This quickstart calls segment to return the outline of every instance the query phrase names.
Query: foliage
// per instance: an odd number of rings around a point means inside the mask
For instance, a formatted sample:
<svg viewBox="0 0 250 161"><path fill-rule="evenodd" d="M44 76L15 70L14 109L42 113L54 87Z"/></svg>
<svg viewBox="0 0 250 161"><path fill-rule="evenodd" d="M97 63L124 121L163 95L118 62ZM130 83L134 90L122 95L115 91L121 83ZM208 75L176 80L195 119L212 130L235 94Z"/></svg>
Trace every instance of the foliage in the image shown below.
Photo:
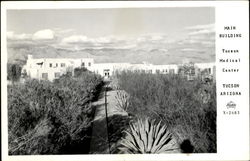
<svg viewBox="0 0 250 161"><path fill-rule="evenodd" d="M124 146L119 149L126 152L126 153L139 154L151 153L155 154L173 152L177 150L178 149L178 145L177 145L175 140L172 135L167 129L166 125L161 125L161 122L157 123L153 121L148 121L150 120L146 119L143 121L139 119L137 122L130 124L130 131L125 131L127 135L126 136L120 143Z"/></svg>
<svg viewBox="0 0 250 161"><path fill-rule="evenodd" d="M83 67L81 68L75 68L74 71L74 75L75 77L79 77L80 76L88 71L87 68Z"/></svg>
<svg viewBox="0 0 250 161"><path fill-rule="evenodd" d="M118 76L120 88L126 91L130 95L129 102L128 113L140 118L146 117L160 121L161 121L173 130L179 144L185 139L189 139L194 146L194 152L216 152L216 87L215 83L211 82L207 84L198 79L194 79L193 81L189 81L183 77L178 75L151 74L127 72L123 72Z"/></svg>
<svg viewBox="0 0 250 161"><path fill-rule="evenodd" d="M26 154L61 154L70 153L70 147L74 147L74 144L84 144L85 146L91 134L89 134L89 129L94 116L94 109L92 108L90 103L97 93L99 86L103 83L101 78L95 75L89 73L88 76L82 75L80 77L74 78L67 75L62 76L61 78L54 82L31 80L27 80L24 84L20 84L13 86L8 86L8 121L9 143L9 154L13 155ZM82 153L87 153L87 151L82 151Z"/></svg>
<svg viewBox="0 0 250 161"><path fill-rule="evenodd" d="M22 69L20 65L16 64L12 64L8 63L7 66L7 79L12 81L13 82L18 81L20 79L21 75L21 71Z"/></svg>
<svg viewBox="0 0 250 161"><path fill-rule="evenodd" d="M129 106L129 96L126 92L121 90L117 90L116 93L115 100L116 98L117 104L116 106L120 109L125 110L123 111L127 111L127 110Z"/></svg>
<svg viewBox="0 0 250 161"><path fill-rule="evenodd" d="M186 63L180 66L179 65L179 69L178 73L183 73L185 75L190 75L195 73L195 70L194 63L190 62L191 63Z"/></svg>
<svg viewBox="0 0 250 161"><path fill-rule="evenodd" d="M125 137L124 129L125 130L129 128L129 123L131 120L131 118L127 116L119 115L113 115L108 118L108 130L109 140L111 145L111 149L110 150L112 154L115 154L120 153L119 146L120 148L120 142L122 137Z"/></svg>
<svg viewBox="0 0 250 161"><path fill-rule="evenodd" d="M112 81L110 82L109 87L114 90L119 90L120 89L119 84L117 77L112 77ZM115 72L115 76L117 73L118 72Z"/></svg>

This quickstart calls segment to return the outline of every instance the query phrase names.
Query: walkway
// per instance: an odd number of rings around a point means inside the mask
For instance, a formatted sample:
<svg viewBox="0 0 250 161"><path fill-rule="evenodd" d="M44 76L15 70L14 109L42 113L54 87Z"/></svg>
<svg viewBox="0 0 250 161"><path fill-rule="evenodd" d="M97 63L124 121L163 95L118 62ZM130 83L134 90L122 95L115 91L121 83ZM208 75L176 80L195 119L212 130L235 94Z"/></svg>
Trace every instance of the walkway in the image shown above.
<svg viewBox="0 0 250 161"><path fill-rule="evenodd" d="M108 136L107 123L108 119L106 119L105 101L105 97L106 97L107 113L108 117L115 115L120 115L125 116L129 115L126 112L121 109L117 107L117 103L116 99L117 91L111 90L107 91L105 96L105 89L104 87L100 97L98 101L94 102L93 103L92 105L96 107L94 122L93 121L92 137L90 145L90 153L95 154L109 154L109 140Z"/></svg>

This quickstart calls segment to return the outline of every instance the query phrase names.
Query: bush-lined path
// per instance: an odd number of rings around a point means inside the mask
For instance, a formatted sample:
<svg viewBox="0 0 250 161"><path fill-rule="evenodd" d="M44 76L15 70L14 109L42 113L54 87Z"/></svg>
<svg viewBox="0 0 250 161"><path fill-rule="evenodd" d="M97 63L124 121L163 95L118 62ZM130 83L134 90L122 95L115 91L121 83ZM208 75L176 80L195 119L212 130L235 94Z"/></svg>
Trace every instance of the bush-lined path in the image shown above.
<svg viewBox="0 0 250 161"><path fill-rule="evenodd" d="M99 98L97 102L93 102L92 106L96 108L95 113L95 115L93 123L92 133L92 137L90 145L90 153L101 154L108 154L110 153L109 149L110 149L108 132L107 123L110 120L106 118L106 114L107 115L109 119L111 116L118 115L125 116L129 115L123 110L118 107L117 106L117 99L116 101L117 90L109 90L107 89L112 89L107 85L103 87L103 88ZM105 103L107 107L107 114L106 112ZM105 96L106 98L106 104L105 101Z"/></svg>

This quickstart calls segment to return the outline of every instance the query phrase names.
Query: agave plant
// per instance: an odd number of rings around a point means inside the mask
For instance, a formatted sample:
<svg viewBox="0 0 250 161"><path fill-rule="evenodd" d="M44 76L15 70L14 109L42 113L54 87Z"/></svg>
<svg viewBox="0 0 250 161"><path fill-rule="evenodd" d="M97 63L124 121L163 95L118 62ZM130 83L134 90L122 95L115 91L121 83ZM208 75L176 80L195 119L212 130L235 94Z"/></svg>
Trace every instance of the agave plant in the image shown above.
<svg viewBox="0 0 250 161"><path fill-rule="evenodd" d="M143 120L139 119L137 122L130 124L130 131L125 131L126 135L122 140L121 143L121 147L118 148L125 153L136 154L140 153L138 154L152 153L156 154L163 153L171 153L178 152L179 150L178 146L175 139L173 138L172 134L168 131L166 126L165 125L161 126L161 122L157 123L154 122L156 121L150 121L147 119Z"/></svg>
<svg viewBox="0 0 250 161"><path fill-rule="evenodd" d="M126 92L121 90L117 90L115 98L117 102L116 107L120 109L122 109L122 110L127 112L127 110L129 106L129 96Z"/></svg>

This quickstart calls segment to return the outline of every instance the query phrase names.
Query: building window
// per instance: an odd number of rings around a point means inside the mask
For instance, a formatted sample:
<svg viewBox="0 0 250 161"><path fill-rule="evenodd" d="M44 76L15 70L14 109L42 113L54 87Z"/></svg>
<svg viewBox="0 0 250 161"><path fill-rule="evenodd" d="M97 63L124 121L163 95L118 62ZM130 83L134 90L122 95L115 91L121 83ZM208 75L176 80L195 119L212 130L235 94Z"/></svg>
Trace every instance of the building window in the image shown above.
<svg viewBox="0 0 250 161"><path fill-rule="evenodd" d="M166 74L168 71L166 68L165 70Z"/></svg>
<svg viewBox="0 0 250 161"><path fill-rule="evenodd" d="M65 67L67 65L65 63L61 63L61 67Z"/></svg>
<svg viewBox="0 0 250 161"><path fill-rule="evenodd" d="M52 67L52 63L51 64L50 62L49 67Z"/></svg>
<svg viewBox="0 0 250 161"><path fill-rule="evenodd" d="M41 67L39 68L42 68L43 62L39 62L41 63L35 63Z"/></svg>
<svg viewBox="0 0 250 161"><path fill-rule="evenodd" d="M89 62L88 64L89 68L91 66L91 62Z"/></svg>
<svg viewBox="0 0 250 161"><path fill-rule="evenodd" d="M48 80L48 73L42 73L42 79L47 80Z"/></svg>
<svg viewBox="0 0 250 161"><path fill-rule="evenodd" d="M85 63L83 61L81 65L83 67L85 67Z"/></svg>
<svg viewBox="0 0 250 161"><path fill-rule="evenodd" d="M59 78L60 76L60 72L55 72L55 78Z"/></svg>
<svg viewBox="0 0 250 161"><path fill-rule="evenodd" d="M55 67L58 67L58 63L56 63Z"/></svg>

